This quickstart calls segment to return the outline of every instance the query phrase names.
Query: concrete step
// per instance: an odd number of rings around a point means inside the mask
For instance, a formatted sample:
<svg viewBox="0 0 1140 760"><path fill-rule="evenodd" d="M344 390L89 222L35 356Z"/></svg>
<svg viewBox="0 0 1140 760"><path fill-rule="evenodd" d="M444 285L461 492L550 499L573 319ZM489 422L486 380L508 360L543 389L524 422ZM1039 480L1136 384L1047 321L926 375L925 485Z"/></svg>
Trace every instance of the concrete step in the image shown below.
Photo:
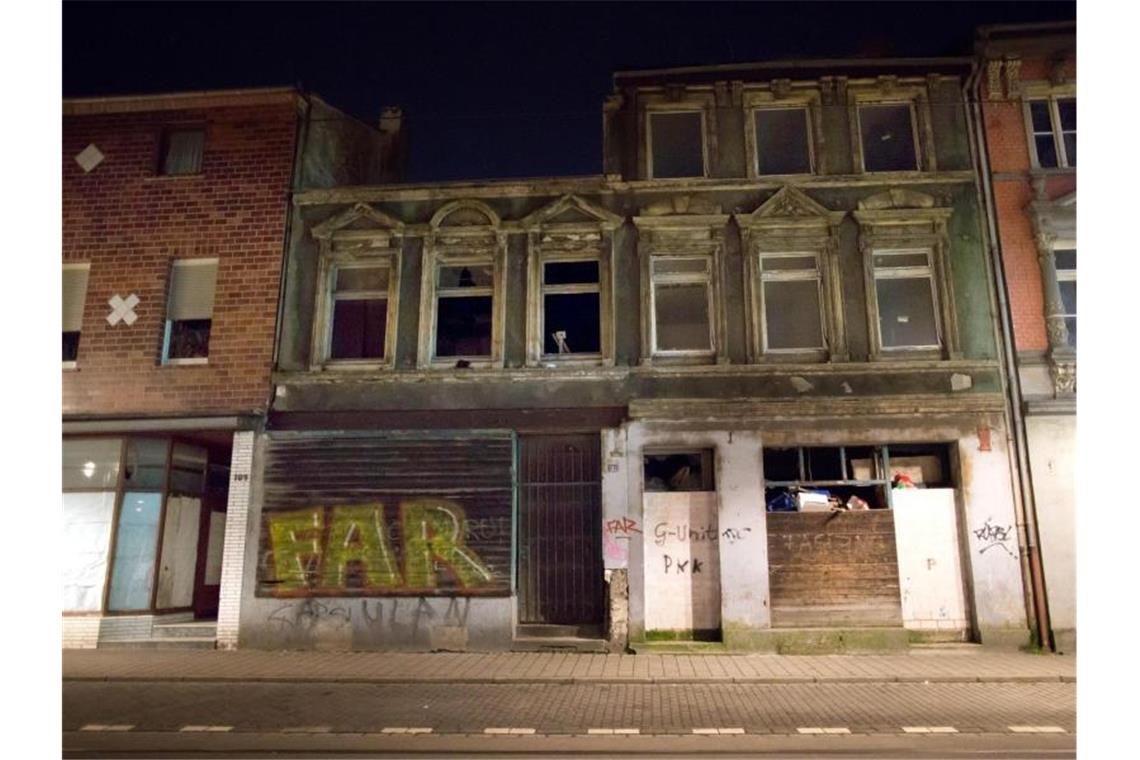
<svg viewBox="0 0 1140 760"><path fill-rule="evenodd" d="M603 653L607 652L607 643L601 639L569 636L563 637L515 637L512 646L512 651L524 651L528 652L549 651L586 652Z"/></svg>
<svg viewBox="0 0 1140 760"><path fill-rule="evenodd" d="M600 628L594 625L558 624L519 624L516 631L516 636L522 638L600 638Z"/></svg>
<svg viewBox="0 0 1140 760"><path fill-rule="evenodd" d="M173 637L169 638L130 639L103 641L98 643L98 648L103 649L216 649L216 641L214 637L204 638Z"/></svg>
<svg viewBox="0 0 1140 760"><path fill-rule="evenodd" d="M167 623L155 623L152 628L153 636L157 638L207 638L216 636L217 621L191 621L189 622Z"/></svg>

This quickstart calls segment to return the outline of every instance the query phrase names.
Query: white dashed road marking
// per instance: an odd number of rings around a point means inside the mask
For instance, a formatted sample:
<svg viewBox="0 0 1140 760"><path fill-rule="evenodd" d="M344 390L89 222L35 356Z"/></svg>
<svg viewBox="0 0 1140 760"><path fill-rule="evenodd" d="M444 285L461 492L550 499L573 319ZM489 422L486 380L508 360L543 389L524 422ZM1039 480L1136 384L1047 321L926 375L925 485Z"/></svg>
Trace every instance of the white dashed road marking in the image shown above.
<svg viewBox="0 0 1140 760"><path fill-rule="evenodd" d="M903 726L902 729L905 733L928 734L945 734L958 733L957 728L950 726Z"/></svg>
<svg viewBox="0 0 1140 760"><path fill-rule="evenodd" d="M640 728L588 728L588 735L636 735L640 734Z"/></svg>
<svg viewBox="0 0 1140 760"><path fill-rule="evenodd" d="M1022 725L1015 726L1011 725L1008 729L1015 733L1067 733L1064 728L1056 726L1044 726Z"/></svg>
<svg viewBox="0 0 1140 760"><path fill-rule="evenodd" d="M849 728L845 727L801 727L796 730L801 734L850 734L851 732Z"/></svg>
<svg viewBox="0 0 1140 760"><path fill-rule="evenodd" d="M331 732L331 726L297 726L295 727L286 727L282 729L282 733L327 733Z"/></svg>
<svg viewBox="0 0 1140 760"><path fill-rule="evenodd" d="M228 732L233 730L233 726L219 725L185 725L178 730L181 732Z"/></svg>
<svg viewBox="0 0 1140 760"><path fill-rule="evenodd" d="M78 730L83 731L114 731L118 732L125 731L129 731L134 728L134 724L88 724L83 726Z"/></svg>
<svg viewBox="0 0 1140 760"><path fill-rule="evenodd" d="M381 733L386 734L428 734L433 732L433 729L429 727L386 727L382 729Z"/></svg>
<svg viewBox="0 0 1140 760"><path fill-rule="evenodd" d="M507 735L532 735L536 733L536 729L532 728L502 727L490 727L484 729L484 734Z"/></svg>
<svg viewBox="0 0 1140 760"><path fill-rule="evenodd" d="M691 733L698 735L735 735L744 734L745 732L743 728L734 727L730 728L693 728Z"/></svg>

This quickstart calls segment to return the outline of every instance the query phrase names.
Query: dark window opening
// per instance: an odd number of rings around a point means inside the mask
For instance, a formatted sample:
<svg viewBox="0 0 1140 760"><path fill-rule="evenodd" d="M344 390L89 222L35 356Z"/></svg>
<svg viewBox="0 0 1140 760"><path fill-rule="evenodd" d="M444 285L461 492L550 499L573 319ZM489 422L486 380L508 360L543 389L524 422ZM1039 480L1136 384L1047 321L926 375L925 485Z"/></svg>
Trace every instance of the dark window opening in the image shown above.
<svg viewBox="0 0 1140 760"><path fill-rule="evenodd" d="M929 275L911 278L879 279L876 284L882 346L886 348L933 347L939 344L937 321L933 297L932 282Z"/></svg>
<svg viewBox="0 0 1140 760"><path fill-rule="evenodd" d="M863 106L859 107L859 117L864 170L868 172L918 170L910 105L905 104Z"/></svg>
<svg viewBox="0 0 1140 760"><path fill-rule="evenodd" d="M163 133L160 173L164 175L179 175L196 174L201 172L204 138L204 129L171 129Z"/></svg>
<svg viewBox="0 0 1140 760"><path fill-rule="evenodd" d="M387 299L338 299L335 303L331 341L330 359L356 359L383 358L385 353L385 338L387 322Z"/></svg>
<svg viewBox="0 0 1140 760"><path fill-rule="evenodd" d="M664 454L649 454L644 456L644 491L649 492L707 492L715 490L713 471L713 452L709 450L697 452Z"/></svg>
<svg viewBox="0 0 1140 760"><path fill-rule="evenodd" d="M78 350L81 333L78 331L65 332L62 333L62 361L77 361Z"/></svg>
<svg viewBox="0 0 1140 760"><path fill-rule="evenodd" d="M599 282L599 261L565 261L563 262L547 262L544 266L544 284L549 285L580 284L595 284Z"/></svg>
<svg viewBox="0 0 1140 760"><path fill-rule="evenodd" d="M478 356L491 356L492 316L493 296L445 297L438 298L435 356L439 357Z"/></svg>
<svg viewBox="0 0 1140 760"><path fill-rule="evenodd" d="M806 108L787 109L764 109L755 112L755 123L758 169L760 175L779 174L806 174L812 171L809 144L809 134Z"/></svg>
<svg viewBox="0 0 1140 760"><path fill-rule="evenodd" d="M179 359L204 358L208 356L209 342L212 319L194 319L192 320L177 320L169 322L169 337L167 355L168 359Z"/></svg>
<svg viewBox="0 0 1140 760"><path fill-rule="evenodd" d="M544 354L600 353L600 298L597 292L591 293L549 294L544 296Z"/></svg>
<svg viewBox="0 0 1140 760"><path fill-rule="evenodd" d="M654 178L697 177L704 175L704 163L701 112L694 112L652 114L650 118L652 174Z"/></svg>

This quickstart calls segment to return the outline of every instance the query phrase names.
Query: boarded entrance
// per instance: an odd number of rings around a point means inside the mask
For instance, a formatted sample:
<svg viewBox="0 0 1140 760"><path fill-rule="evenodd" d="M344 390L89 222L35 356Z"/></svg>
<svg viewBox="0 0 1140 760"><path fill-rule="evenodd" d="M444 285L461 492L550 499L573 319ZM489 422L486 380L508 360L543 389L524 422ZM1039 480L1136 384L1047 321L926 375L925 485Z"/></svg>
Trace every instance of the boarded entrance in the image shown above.
<svg viewBox="0 0 1140 760"><path fill-rule="evenodd" d="M587 435L536 435L520 437L519 530L519 623L591 625L602 623L601 495L600 434Z"/></svg>

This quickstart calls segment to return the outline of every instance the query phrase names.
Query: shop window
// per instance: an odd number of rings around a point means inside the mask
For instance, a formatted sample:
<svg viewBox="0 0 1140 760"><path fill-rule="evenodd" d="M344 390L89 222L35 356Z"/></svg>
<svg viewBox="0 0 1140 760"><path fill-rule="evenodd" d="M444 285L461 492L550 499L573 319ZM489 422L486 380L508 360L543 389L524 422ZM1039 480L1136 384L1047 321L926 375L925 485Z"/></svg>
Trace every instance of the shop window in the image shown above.
<svg viewBox="0 0 1140 760"><path fill-rule="evenodd" d="M601 350L600 261L593 260L547 260L542 265L542 312L543 358L549 358L573 355L600 356Z"/></svg>
<svg viewBox="0 0 1140 760"><path fill-rule="evenodd" d="M169 364L205 363L208 358L218 263L217 259L176 260L172 266L163 354L163 362Z"/></svg>
<svg viewBox="0 0 1140 760"><path fill-rule="evenodd" d="M649 492L708 492L715 491L713 472L713 453L710 449L695 452L673 453L653 453L644 455L644 491Z"/></svg>
<svg viewBox="0 0 1140 760"><path fill-rule="evenodd" d="M704 119L702 111L676 111L672 112L653 112L648 115L651 170L650 178L671 178L700 177L706 175L704 139Z"/></svg>
<svg viewBox="0 0 1140 760"><path fill-rule="evenodd" d="M790 108L771 108L759 109L753 112L756 151L757 171L758 175L810 174L813 170L812 162L811 131L809 111L806 107Z"/></svg>
<svg viewBox="0 0 1140 760"><path fill-rule="evenodd" d="M904 349L936 349L940 347L940 331L931 250L877 250L873 252L872 262L880 344L884 351Z"/></svg>
<svg viewBox="0 0 1140 760"><path fill-rule="evenodd" d="M62 277L62 360L65 366L72 365L77 361L89 274L89 264L69 264L63 266Z"/></svg>
<svg viewBox="0 0 1140 760"><path fill-rule="evenodd" d="M159 173L163 175L192 175L201 173L205 133L204 129L179 127L164 130L162 137Z"/></svg>
<svg viewBox="0 0 1140 760"><path fill-rule="evenodd" d="M493 265L489 262L472 262L461 264L448 263L437 265L434 352L436 358L490 358L492 350L493 303L494 291Z"/></svg>
<svg viewBox="0 0 1140 760"><path fill-rule="evenodd" d="M674 256L654 256L652 260L651 320L652 350L655 355L707 355L713 352L713 319L712 258L707 256L694 257Z"/></svg>
<svg viewBox="0 0 1140 760"><path fill-rule="evenodd" d="M765 253L758 254L759 286L756 291L760 300L758 311L761 317L762 350L766 353L821 351L826 348L824 333L824 300L818 253L810 252L790 253Z"/></svg>
<svg viewBox="0 0 1140 760"><path fill-rule="evenodd" d="M67 612L92 612L101 610L105 586L107 562L119 477L122 441L116 438L64 439L62 448L63 521L61 563L63 582L63 610Z"/></svg>
<svg viewBox="0 0 1140 760"><path fill-rule="evenodd" d="M1076 248L1054 248L1053 254L1061 300L1062 314L1066 328L1068 345L1075 349L1077 344L1077 281Z"/></svg>
<svg viewBox="0 0 1140 760"><path fill-rule="evenodd" d="M1077 155L1077 110L1075 97L1051 96L1043 98L1034 98L1026 100L1027 124L1030 134L1030 151L1034 166L1041 168L1075 168Z"/></svg>
<svg viewBox="0 0 1140 760"><path fill-rule="evenodd" d="M859 133L861 140L863 170L867 172L894 171L911 171L919 169L919 165L913 108L910 103L888 103L884 104L866 104L858 106Z"/></svg>

